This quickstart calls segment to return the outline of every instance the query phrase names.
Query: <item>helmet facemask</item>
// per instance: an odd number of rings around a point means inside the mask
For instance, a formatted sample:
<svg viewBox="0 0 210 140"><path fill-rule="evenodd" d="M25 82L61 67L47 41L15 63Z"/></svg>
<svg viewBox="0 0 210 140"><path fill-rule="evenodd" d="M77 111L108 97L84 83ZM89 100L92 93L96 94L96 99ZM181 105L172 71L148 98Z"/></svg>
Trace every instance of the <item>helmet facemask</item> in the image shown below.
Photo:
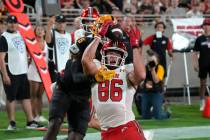
<svg viewBox="0 0 210 140"><path fill-rule="evenodd" d="M82 11L80 16L81 20L81 25L83 28L87 33L92 33L91 30L92 27L95 21L99 16L99 14L96 8L92 7L89 7L83 10Z"/></svg>
<svg viewBox="0 0 210 140"><path fill-rule="evenodd" d="M108 48L103 51L102 58L101 63L102 61L102 65L105 65L108 69L112 70L120 67L124 65L125 61L125 59L127 56L127 52L126 52L123 50L119 48L115 47L112 47Z"/></svg>
<svg viewBox="0 0 210 140"><path fill-rule="evenodd" d="M92 29L95 19L91 18L84 18L82 19L81 20L81 25L86 32L88 33L92 33Z"/></svg>

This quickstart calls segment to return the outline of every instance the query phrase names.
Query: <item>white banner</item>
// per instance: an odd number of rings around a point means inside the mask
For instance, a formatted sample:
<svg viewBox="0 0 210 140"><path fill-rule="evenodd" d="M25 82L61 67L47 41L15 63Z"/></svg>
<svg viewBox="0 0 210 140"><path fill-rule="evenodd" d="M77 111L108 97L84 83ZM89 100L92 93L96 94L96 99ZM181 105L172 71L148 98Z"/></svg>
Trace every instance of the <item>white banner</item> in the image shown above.
<svg viewBox="0 0 210 140"><path fill-rule="evenodd" d="M173 25L174 33L172 37L173 49L178 51L182 51L189 50L194 47L194 43L196 38L203 33L201 26L203 22L204 18L185 18L181 19L171 19Z"/></svg>

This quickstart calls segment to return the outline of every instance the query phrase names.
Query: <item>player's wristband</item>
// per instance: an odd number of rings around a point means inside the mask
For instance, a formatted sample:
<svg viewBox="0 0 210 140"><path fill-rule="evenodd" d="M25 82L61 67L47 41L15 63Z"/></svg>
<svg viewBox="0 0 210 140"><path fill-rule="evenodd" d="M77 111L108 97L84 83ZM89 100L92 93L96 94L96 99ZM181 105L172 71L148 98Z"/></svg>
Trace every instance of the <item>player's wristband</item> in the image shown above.
<svg viewBox="0 0 210 140"><path fill-rule="evenodd" d="M95 35L94 38L96 38L100 40L101 40L101 36L99 35Z"/></svg>
<svg viewBox="0 0 210 140"><path fill-rule="evenodd" d="M138 46L132 46L132 49L141 48Z"/></svg>

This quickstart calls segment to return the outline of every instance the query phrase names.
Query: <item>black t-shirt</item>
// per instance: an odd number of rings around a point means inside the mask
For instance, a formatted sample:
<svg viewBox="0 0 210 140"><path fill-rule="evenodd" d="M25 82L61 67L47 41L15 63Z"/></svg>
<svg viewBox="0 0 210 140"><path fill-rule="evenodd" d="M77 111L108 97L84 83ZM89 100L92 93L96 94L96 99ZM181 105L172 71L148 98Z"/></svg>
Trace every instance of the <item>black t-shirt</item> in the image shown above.
<svg viewBox="0 0 210 140"><path fill-rule="evenodd" d="M89 97L91 94L91 81L90 77L84 74L81 62L81 60L79 59L75 60L71 59L67 61L66 66L64 72L64 76L60 77L58 83L60 83L63 90L69 94L74 95L80 96L84 96Z"/></svg>
<svg viewBox="0 0 210 140"><path fill-rule="evenodd" d="M8 50L8 44L6 38L3 36L1 36L0 39L0 52L7 52Z"/></svg>
<svg viewBox="0 0 210 140"><path fill-rule="evenodd" d="M210 64L210 36L206 36L202 35L203 36L198 37L195 42L195 45L193 50L200 53L199 61L199 65L201 66L205 66Z"/></svg>
<svg viewBox="0 0 210 140"><path fill-rule="evenodd" d="M0 36L0 52L4 52L7 53L8 51L8 44L6 38L4 36ZM5 59L6 64L8 61L8 54L6 54ZM12 33L14 32L8 31L6 32Z"/></svg>

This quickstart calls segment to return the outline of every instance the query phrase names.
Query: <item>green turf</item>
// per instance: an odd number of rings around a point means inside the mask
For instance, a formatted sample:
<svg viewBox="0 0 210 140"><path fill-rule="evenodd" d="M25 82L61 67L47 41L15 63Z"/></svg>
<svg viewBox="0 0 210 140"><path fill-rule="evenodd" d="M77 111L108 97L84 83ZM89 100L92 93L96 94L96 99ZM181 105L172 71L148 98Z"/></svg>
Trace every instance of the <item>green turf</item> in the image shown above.
<svg viewBox="0 0 210 140"><path fill-rule="evenodd" d="M174 127L178 127L195 126L200 126L209 125L210 123L210 119L206 118L203 118L200 111L199 110L199 106L197 105L190 105L192 106L179 104L175 104L171 106L172 113L172 117L170 119L166 120L158 121L160 120L142 120L139 116L135 109L134 110L136 117L136 119L138 119L144 130L145 129L163 128Z"/></svg>
<svg viewBox="0 0 210 140"><path fill-rule="evenodd" d="M181 140L210 140L210 138L191 138L189 139L178 139Z"/></svg>
<svg viewBox="0 0 210 140"><path fill-rule="evenodd" d="M168 120L156 121L158 120L141 120L140 117L136 111L135 107L134 106L134 110L136 117L136 119L140 120L140 124L142 125L143 129L151 129L160 128L179 127L196 126L200 126L209 125L210 123L210 119L208 119L201 117L201 112L199 112L199 108L198 105L192 105L190 106L188 105L175 104L171 106L172 112L172 118ZM18 138L34 137L38 136L42 136L46 133L44 132L37 131L31 130L25 130L25 125L26 125L24 112L18 111L16 117L17 127L20 129L14 132L10 132L2 130L7 128L8 124L7 120L7 116L5 112L0 112L0 139L2 140ZM94 130L89 128L88 132L97 132ZM45 109L44 114L47 117L48 112ZM208 140L206 139L198 139L201 140ZM192 139L195 140L199 140L197 139Z"/></svg>

